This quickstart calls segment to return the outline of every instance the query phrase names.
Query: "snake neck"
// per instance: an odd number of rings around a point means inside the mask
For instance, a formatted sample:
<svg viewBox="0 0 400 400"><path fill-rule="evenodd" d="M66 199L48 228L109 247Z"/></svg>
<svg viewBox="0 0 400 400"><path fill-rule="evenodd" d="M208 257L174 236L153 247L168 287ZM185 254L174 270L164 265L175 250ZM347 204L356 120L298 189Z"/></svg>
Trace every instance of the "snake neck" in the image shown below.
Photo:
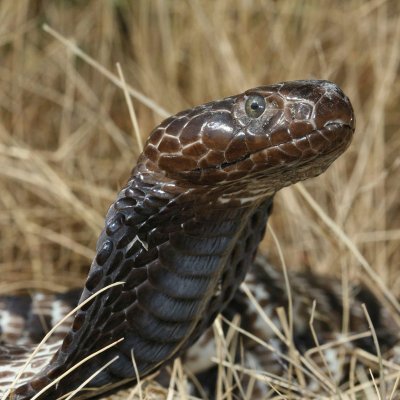
<svg viewBox="0 0 400 400"><path fill-rule="evenodd" d="M259 242L263 236L267 219L271 211L272 197L265 198L250 206L243 207L240 202L219 204L217 195L210 199L204 190L188 190L171 185L150 184L136 175L120 193L108 212L104 229L97 243L97 254L92 264L81 298L81 302L97 291L114 282L125 282L104 292L78 311L72 327L49 366L33 382L35 391L89 355L118 340L122 341L89 361L65 378L57 390L49 392L48 396L61 396L63 387L74 387L74 382L82 381L82 376L89 377L114 357L119 358L91 381L90 386L100 387L106 384L136 377L131 362L133 353L140 376L144 376L188 348L210 325L218 314L224 309L243 280L256 252ZM21 386L20 391L32 393L32 383L29 389Z"/></svg>

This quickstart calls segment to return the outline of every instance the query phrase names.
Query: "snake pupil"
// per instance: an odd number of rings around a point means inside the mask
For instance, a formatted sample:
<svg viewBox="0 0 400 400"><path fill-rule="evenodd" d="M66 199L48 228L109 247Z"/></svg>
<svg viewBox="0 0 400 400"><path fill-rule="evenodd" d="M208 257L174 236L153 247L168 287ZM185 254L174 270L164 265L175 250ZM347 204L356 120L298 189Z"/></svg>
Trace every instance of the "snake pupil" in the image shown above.
<svg viewBox="0 0 400 400"><path fill-rule="evenodd" d="M245 104L245 109L248 116L252 118L257 118L262 115L266 107L266 103L264 97L263 97L259 95L253 95L248 97Z"/></svg>

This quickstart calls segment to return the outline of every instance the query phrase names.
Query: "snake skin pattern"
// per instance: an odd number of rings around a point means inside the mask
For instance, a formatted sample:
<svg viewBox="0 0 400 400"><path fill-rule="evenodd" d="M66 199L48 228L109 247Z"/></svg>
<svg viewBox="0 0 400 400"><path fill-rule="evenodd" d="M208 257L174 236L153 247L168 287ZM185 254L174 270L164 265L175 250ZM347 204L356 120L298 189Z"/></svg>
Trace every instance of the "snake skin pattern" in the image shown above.
<svg viewBox="0 0 400 400"><path fill-rule="evenodd" d="M125 188L121 190L106 216L105 227L98 240L96 256L91 267L79 303L112 283L124 282L103 292L80 308L57 351L43 363L33 358L28 376L22 376L10 397L17 400L36 398L55 399L73 390L89 379L89 387L102 389L128 382L133 385L137 381L132 361L134 356L139 376L144 377L181 355L194 344L212 323L218 314L227 310L252 264L272 208L273 196L278 190L293 183L319 175L348 147L354 131L355 123L352 107L348 99L335 84L325 81L295 81L251 89L242 94L189 109L165 120L152 132ZM0 378L21 367L22 348L4 344L0 361ZM81 366L75 366L86 357L119 340L116 345L91 358ZM108 366L95 376L92 375L110 361ZM58 382L59 377L71 368L71 372Z"/></svg>

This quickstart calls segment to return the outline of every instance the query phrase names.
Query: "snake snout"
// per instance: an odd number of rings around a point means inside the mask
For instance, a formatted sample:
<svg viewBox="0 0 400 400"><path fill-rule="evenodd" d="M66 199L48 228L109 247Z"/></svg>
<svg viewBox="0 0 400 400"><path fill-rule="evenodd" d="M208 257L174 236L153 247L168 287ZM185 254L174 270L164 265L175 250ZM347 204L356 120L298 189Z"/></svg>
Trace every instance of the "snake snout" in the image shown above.
<svg viewBox="0 0 400 400"><path fill-rule="evenodd" d="M324 80L302 80L298 81L283 83L279 91L288 106L293 120L311 120L315 129L323 129L327 124L335 123L347 126L354 131L355 127L355 121L354 112L350 100L344 93L339 86L332 82ZM308 111L311 107L311 112Z"/></svg>
<svg viewBox="0 0 400 400"><path fill-rule="evenodd" d="M328 81L321 81L320 85L323 90L323 93L318 101L316 101L314 113L315 117L315 122L318 130L331 124L338 124L349 127L353 132L355 129L355 118L353 109L349 99L337 85Z"/></svg>

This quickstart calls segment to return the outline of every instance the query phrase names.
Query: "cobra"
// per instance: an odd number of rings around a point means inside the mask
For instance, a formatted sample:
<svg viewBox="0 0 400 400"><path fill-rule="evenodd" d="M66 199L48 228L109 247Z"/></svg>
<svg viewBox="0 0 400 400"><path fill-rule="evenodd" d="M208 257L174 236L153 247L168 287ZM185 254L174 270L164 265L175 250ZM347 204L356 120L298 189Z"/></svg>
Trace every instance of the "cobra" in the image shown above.
<svg viewBox="0 0 400 400"><path fill-rule="evenodd" d="M181 355L194 344L215 319L229 304L252 264L260 241L263 237L275 193L284 187L321 174L350 144L355 128L355 119L350 101L336 85L327 81L309 80L286 82L254 88L240 94L185 110L163 121L150 135L127 184L119 193L106 216L105 227L98 240L96 253L80 299L81 303L103 288L115 282L124 283L104 291L80 309L62 342L52 347L55 351L42 370L23 377L13 394L15 400L29 399L40 393L40 399L54 399L70 392L112 360L108 366L90 380L89 386L99 389L128 382L135 384L137 377L132 361L134 356L139 376L144 377ZM15 353L21 356L25 351L5 346L0 363L0 379L6 368L17 373ZM86 357L119 340L116 345L90 359L43 392L44 388Z"/></svg>

